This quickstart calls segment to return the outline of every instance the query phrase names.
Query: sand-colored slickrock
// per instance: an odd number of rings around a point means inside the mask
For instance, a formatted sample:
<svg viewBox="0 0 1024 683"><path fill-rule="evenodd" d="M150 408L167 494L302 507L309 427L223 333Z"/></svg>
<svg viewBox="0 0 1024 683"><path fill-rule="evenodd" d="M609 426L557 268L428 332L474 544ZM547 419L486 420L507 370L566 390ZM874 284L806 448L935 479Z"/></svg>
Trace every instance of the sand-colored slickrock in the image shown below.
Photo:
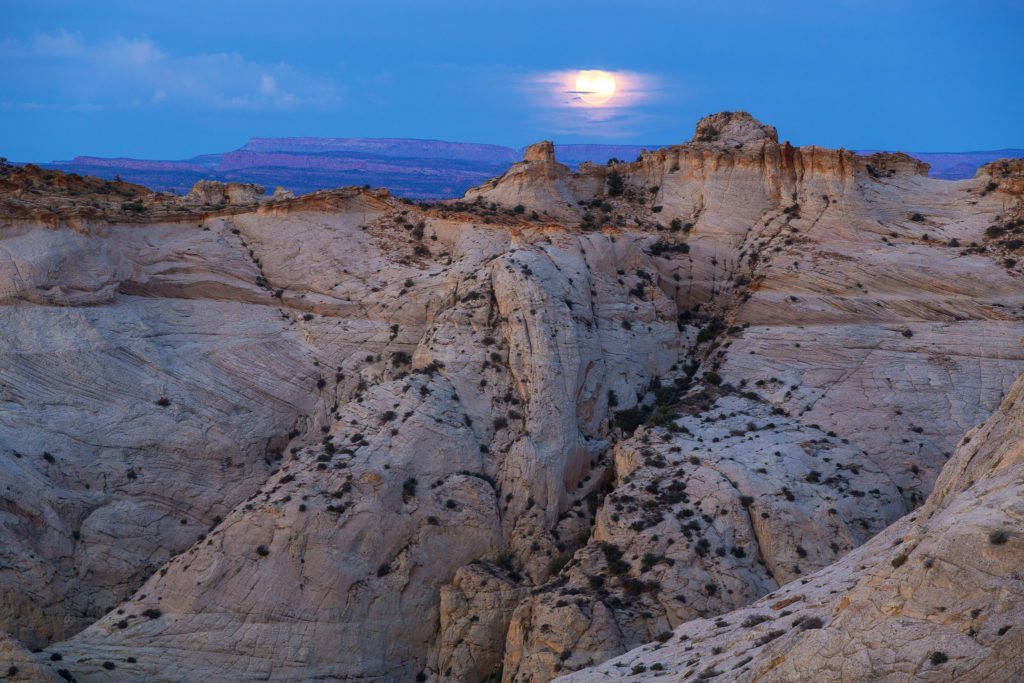
<svg viewBox="0 0 1024 683"><path fill-rule="evenodd" d="M585 680L636 673L717 671L772 680L943 677L945 672L1018 672L1018 479L1009 444L1019 426L1016 388L996 415L951 457L962 435L994 412L1024 367L1022 167L997 161L966 182L935 181L910 157L791 146L746 113L704 118L694 141L574 173L556 161L551 143L534 144L508 172L455 201L416 206L379 191L349 188L257 202L262 191L208 187L186 198L35 169L0 168L0 625L0 673L12 665L38 679L64 671L78 680L209 680L545 681L578 669Z"/></svg>

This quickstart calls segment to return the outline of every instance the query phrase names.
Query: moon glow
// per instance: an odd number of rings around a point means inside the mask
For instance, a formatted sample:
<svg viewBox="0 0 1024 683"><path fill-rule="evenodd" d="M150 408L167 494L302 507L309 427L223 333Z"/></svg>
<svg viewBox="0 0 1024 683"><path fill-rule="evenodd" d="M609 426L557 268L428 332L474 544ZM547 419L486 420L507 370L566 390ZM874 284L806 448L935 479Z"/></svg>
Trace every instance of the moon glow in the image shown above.
<svg viewBox="0 0 1024 683"><path fill-rule="evenodd" d="M616 79L611 73L600 70L580 70L576 76L575 85L575 91L584 103L591 106L600 106L612 99L616 92Z"/></svg>

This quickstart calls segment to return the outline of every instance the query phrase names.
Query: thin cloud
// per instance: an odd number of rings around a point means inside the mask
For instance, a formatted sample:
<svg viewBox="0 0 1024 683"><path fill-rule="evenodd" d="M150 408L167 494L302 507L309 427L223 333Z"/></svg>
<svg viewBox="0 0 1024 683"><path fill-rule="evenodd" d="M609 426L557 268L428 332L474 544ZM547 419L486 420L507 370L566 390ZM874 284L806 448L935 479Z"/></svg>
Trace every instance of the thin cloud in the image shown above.
<svg viewBox="0 0 1024 683"><path fill-rule="evenodd" d="M171 56L148 38L118 38L102 42L88 42L79 34L59 31L51 34L38 34L25 41L9 39L0 42L0 85L9 94L5 106L18 106L17 98L9 95L21 91L32 92L22 103L27 107L42 105L57 108L108 108L154 106L195 106L212 109L264 111L333 107L341 103L341 93L333 82L301 71L285 63L263 64L248 60L236 53L212 53L182 56ZM49 94L43 102L27 79L45 83Z"/></svg>
<svg viewBox="0 0 1024 683"><path fill-rule="evenodd" d="M638 72L606 70L614 79L615 85L614 93L606 101L594 102L596 92L581 90L577 87L577 76L581 70L574 69L544 72L530 76L523 85L523 91L533 106L538 111L552 133L600 137L621 138L633 136L651 117L646 108L660 97L661 90L660 82L655 76Z"/></svg>

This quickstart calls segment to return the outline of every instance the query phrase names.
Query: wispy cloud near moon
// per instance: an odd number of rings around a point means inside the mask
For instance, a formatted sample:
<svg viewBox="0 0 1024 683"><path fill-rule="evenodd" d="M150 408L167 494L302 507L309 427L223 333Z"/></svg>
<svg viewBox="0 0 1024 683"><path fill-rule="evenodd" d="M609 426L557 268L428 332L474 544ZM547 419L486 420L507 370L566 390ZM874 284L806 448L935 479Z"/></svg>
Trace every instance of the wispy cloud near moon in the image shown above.
<svg viewBox="0 0 1024 683"><path fill-rule="evenodd" d="M553 71L536 76L533 82L540 87L541 92L546 91L549 106L567 108L621 109L639 105L652 100L656 95L658 84L655 76L629 71L603 71L615 80L615 92L607 102L599 104L592 103L584 99L588 92L577 89L578 75L584 71L594 71L581 69Z"/></svg>
<svg viewBox="0 0 1024 683"><path fill-rule="evenodd" d="M622 137L632 135L640 121L650 117L643 110L643 106L656 100L660 90L659 80L654 75L631 71L565 69L536 74L528 80L526 90L532 104L544 114L553 132L606 137ZM614 79L610 85L607 78Z"/></svg>

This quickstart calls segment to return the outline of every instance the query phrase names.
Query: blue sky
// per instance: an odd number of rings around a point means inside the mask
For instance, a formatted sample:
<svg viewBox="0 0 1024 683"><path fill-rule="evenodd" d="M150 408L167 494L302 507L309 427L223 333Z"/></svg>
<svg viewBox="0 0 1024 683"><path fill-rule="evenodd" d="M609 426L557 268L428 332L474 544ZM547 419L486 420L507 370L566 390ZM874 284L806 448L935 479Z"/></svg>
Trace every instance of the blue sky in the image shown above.
<svg viewBox="0 0 1024 683"><path fill-rule="evenodd" d="M548 137L560 142L676 143L688 139L699 116L722 110L746 109L796 144L925 151L960 151L1024 146L1024 1L818 0L814 2L556 1L364 0L360 2L210 2L74 2L0 0L0 154L16 160L48 161L82 154L173 159L237 148L251 136L412 137L522 145ZM635 97L600 112L570 106L550 85L552 75L580 69L604 69L640 84Z"/></svg>

